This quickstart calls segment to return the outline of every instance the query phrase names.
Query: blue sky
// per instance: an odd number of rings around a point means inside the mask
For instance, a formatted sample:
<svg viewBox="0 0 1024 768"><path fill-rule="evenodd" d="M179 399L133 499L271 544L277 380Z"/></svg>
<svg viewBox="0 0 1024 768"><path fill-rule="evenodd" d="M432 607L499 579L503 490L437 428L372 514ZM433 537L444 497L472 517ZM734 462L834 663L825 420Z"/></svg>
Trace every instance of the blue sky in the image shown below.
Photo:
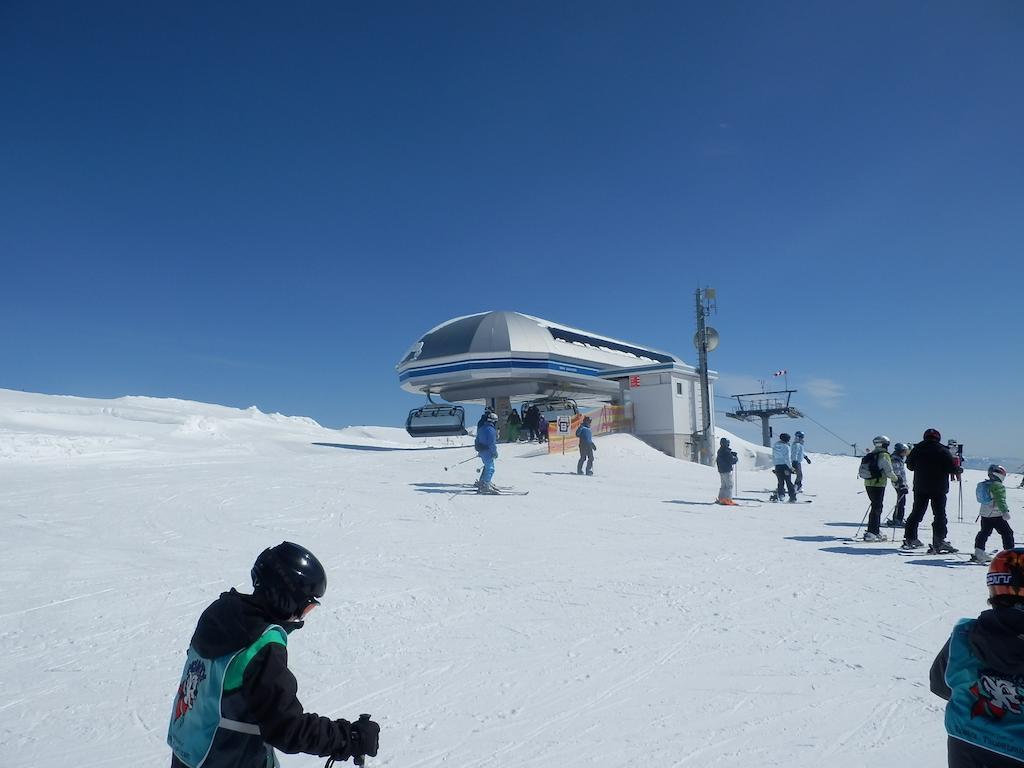
<svg viewBox="0 0 1024 768"><path fill-rule="evenodd" d="M846 439L863 444L879 431L910 439L932 424L964 441L972 454L1022 455L1021 245L1024 232L1024 6L1017 2L715 3L198 3L0 3L0 183L1 387L92 396L172 396L311 416L328 425L398 424L418 399L399 390L393 365L418 335L449 317L490 309L517 310L692 357L692 293L699 284L717 288L722 346L710 356L727 396L785 367L799 407ZM841 442L805 421L811 447L840 451Z"/></svg>

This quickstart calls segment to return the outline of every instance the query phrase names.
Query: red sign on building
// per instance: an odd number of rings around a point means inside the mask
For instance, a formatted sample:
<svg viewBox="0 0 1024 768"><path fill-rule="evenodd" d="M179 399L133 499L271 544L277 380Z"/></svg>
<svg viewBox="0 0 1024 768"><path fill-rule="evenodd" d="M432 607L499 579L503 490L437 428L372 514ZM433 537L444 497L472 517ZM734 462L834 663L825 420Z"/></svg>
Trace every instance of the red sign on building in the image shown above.
<svg viewBox="0 0 1024 768"><path fill-rule="evenodd" d="M640 378L637 374L629 377L629 384L630 388L636 388L640 386Z"/></svg>

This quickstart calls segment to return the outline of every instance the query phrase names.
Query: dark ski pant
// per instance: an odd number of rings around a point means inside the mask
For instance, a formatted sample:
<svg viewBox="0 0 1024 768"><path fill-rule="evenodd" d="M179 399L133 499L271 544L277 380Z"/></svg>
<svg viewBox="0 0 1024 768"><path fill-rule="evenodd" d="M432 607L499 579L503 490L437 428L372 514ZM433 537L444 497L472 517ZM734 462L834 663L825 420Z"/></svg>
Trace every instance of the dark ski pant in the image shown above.
<svg viewBox="0 0 1024 768"><path fill-rule="evenodd" d="M984 549L988 539L993 530L997 531L1001 535L1003 549L1014 549L1014 532L1005 518L1001 516L996 517L981 517L981 528L975 539L975 549Z"/></svg>
<svg viewBox="0 0 1024 768"><path fill-rule="evenodd" d="M948 735L947 740L947 764L949 768L1020 768L1024 763L996 752L990 751Z"/></svg>
<svg viewBox="0 0 1024 768"><path fill-rule="evenodd" d="M905 512L907 493L898 493L897 501L896 502L892 519L898 522L903 522L905 518Z"/></svg>
<svg viewBox="0 0 1024 768"><path fill-rule="evenodd" d="M776 494L780 501L787 492L790 500L795 500L796 496L794 485L791 479L792 469L785 465L775 465L774 472L778 480L778 484Z"/></svg>
<svg viewBox="0 0 1024 768"><path fill-rule="evenodd" d="M909 540L918 539L918 527L923 519L930 501L934 517L932 525L933 541L944 541L947 534L946 501L946 492L922 492L914 489L912 511L906 522L904 533L905 539Z"/></svg>
<svg viewBox="0 0 1024 768"><path fill-rule="evenodd" d="M886 486L865 486L865 491L870 503L866 532L880 535L880 524L884 497Z"/></svg>
<svg viewBox="0 0 1024 768"><path fill-rule="evenodd" d="M577 467L577 474L582 473L584 462L586 462L586 470L587 474L591 474L593 469L594 459L594 455L593 446L585 444L581 442L579 446L580 458Z"/></svg>

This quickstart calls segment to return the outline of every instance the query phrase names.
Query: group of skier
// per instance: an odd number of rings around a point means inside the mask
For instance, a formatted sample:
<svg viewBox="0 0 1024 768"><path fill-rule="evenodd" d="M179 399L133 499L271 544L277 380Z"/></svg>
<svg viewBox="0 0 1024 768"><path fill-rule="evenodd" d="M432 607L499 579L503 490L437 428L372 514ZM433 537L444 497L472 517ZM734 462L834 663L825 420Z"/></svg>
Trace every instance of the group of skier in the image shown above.
<svg viewBox="0 0 1024 768"><path fill-rule="evenodd" d="M498 457L497 436L498 415L491 408L486 408L478 423L474 447L482 464L480 477L475 483L477 493L485 495L500 495L501 491L493 482L495 467L495 461ZM594 454L597 449L592 432L592 420L590 416L584 416L574 435L578 438L580 455L577 467L577 475L593 476ZM546 431L546 421L538 412L538 416Z"/></svg>
<svg viewBox="0 0 1024 768"><path fill-rule="evenodd" d="M805 436L802 431L796 431L792 439L788 433L781 433L778 440L772 445L773 472L779 482L775 492L769 499L773 501L782 501L784 496L788 496L789 503L796 503L798 494L803 490L803 462L810 464L811 460L805 453L804 440ZM791 479L795 476L796 480Z"/></svg>
<svg viewBox="0 0 1024 768"><path fill-rule="evenodd" d="M226 591L203 612L191 640L173 703L167 737L173 768L228 766L259 768L277 764L275 750L327 756L327 767L350 758L357 766L378 753L380 726L366 713L354 720L332 719L305 712L297 697L297 681L288 666L288 636L301 627L326 593L328 575L311 551L288 541L263 551L252 568L253 594ZM1001 533L1004 549L991 560L987 576L990 608L976 618L960 620L931 665L930 690L947 701L945 717L948 763L951 768L1022 768L1024 760L1024 548L1014 549L1002 467L993 464L976 494L981 504L982 527L974 544L981 553L992 530ZM933 549L954 552L946 540L945 504L951 478L959 481L961 469L936 429L930 429L913 449L899 442L890 455L886 436L875 437L873 449L862 465L873 467L864 481L871 503L866 541L878 541L881 504L887 482L892 482L899 494L894 517L901 517L907 492L906 467L914 471L914 503L906 525L908 548L920 547L915 533L929 503L934 511ZM803 434L799 431L792 446L784 433L778 441L786 450L773 451L779 500L787 490L792 502L802 485ZM477 437L477 449L484 466L480 482L482 494L490 491L497 451L496 414L485 411ZM722 437L717 458L722 480L719 502L731 503L733 469L739 458ZM589 416L584 418L576 433L581 442L577 473L592 474L594 444Z"/></svg>
<svg viewBox="0 0 1024 768"><path fill-rule="evenodd" d="M951 481L962 482L962 454L954 440L944 446L939 430L930 427L924 432L922 441L911 447L903 443L896 443L890 454L890 439L882 434L874 438L872 450L862 458L859 473L865 484L865 490L870 502L864 541L871 542L887 541L887 537L880 531L882 507L886 485L891 482L898 494L892 517L885 522L886 527L904 527L902 550L924 549L925 545L918 537L919 527L930 505L933 514L932 539L927 552L937 554L954 553L958 551L947 539L948 528L946 506ZM997 464L988 466L987 477L976 489L981 527L975 539L972 559L985 564L991 560L985 548L992 531L1000 533L1004 550L1014 547L1014 534L1009 524L1010 512L1006 501L1005 468ZM912 492L913 500L910 515L904 519L906 497ZM913 490L908 487L906 469L914 471Z"/></svg>

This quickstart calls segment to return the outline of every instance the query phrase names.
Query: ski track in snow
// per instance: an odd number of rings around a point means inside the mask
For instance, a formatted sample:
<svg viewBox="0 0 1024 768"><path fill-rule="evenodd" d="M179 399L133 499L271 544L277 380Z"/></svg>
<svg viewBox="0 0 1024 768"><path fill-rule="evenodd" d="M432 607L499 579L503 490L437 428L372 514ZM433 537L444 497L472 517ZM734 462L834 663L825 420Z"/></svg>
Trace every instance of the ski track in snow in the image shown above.
<svg viewBox="0 0 1024 768"><path fill-rule="evenodd" d="M348 719L369 710L382 725L381 754L368 765L410 768L529 766L815 766L896 766L910 752L921 765L944 764L943 703L927 690L928 667L956 620L984 609L984 572L842 543L864 513L855 459L815 454L807 475L814 505L710 506L719 485L716 471L667 458L627 436L600 437L594 478L572 475L577 456L546 455L530 445L502 446L496 481L533 492L527 497L477 497L456 486L474 480L477 461L451 467L466 450L420 450L398 430L364 427L332 432L306 420L171 400L54 398L0 390L0 513L5 524L0 577L0 763L12 766L167 766L166 722L188 640L200 611L224 589L248 587L249 568L260 549L288 538L310 546L329 570L325 602L288 647L306 710ZM774 484L769 471L752 469L758 449L745 445L737 495ZM975 525L951 523L950 538L968 547ZM281 755L284 768L323 765L313 756Z"/></svg>

